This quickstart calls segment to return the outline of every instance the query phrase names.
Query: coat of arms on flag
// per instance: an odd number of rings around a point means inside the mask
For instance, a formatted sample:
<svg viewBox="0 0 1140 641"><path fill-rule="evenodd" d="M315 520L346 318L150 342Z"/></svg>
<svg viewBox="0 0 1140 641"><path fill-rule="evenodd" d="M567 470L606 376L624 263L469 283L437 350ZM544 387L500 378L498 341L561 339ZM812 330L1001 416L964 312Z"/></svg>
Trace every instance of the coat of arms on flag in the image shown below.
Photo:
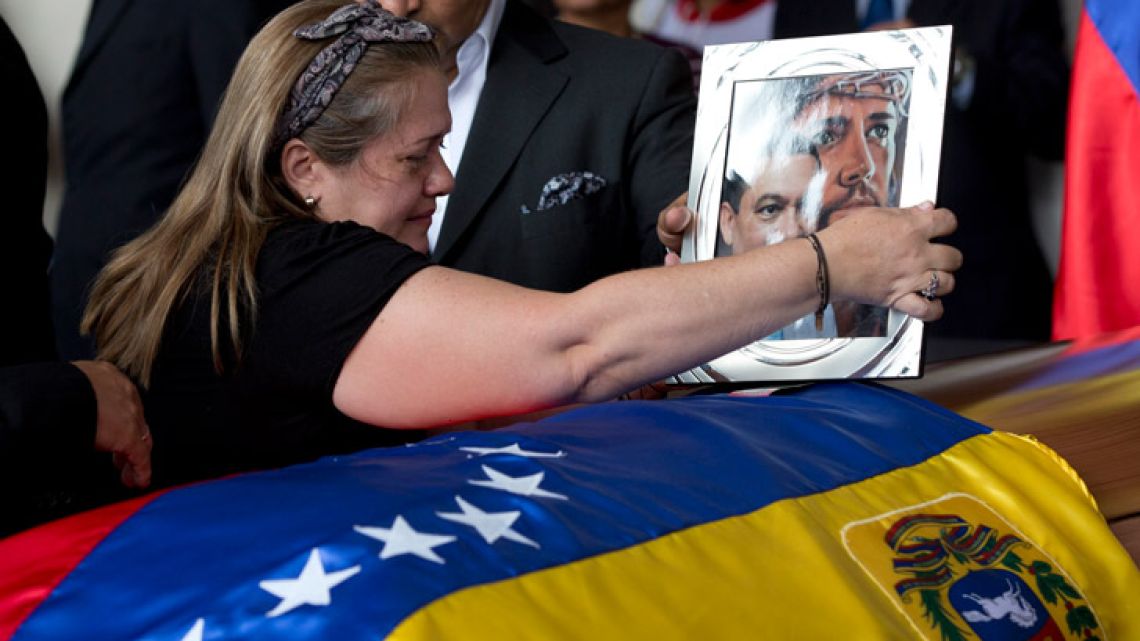
<svg viewBox="0 0 1140 641"><path fill-rule="evenodd" d="M952 493L935 500L885 513L847 525L842 534L848 551L905 614L922 638L938 641L964 641L968 639L1025 641L1094 639L1099 626L1095 612L1064 569L984 502L968 494Z"/></svg>

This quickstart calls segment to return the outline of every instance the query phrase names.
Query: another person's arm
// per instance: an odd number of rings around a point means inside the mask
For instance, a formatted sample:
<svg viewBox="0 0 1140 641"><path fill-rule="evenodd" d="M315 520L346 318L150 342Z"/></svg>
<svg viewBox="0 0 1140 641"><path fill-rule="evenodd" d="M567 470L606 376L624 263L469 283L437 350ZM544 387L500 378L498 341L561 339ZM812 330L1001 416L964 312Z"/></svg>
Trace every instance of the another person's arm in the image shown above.
<svg viewBox="0 0 1140 641"><path fill-rule="evenodd" d="M649 76L633 121L634 132L628 153L630 206L635 213L642 240L641 261L642 266L660 266L662 259L662 240L655 231L659 229L663 210L678 196L674 186L688 184L691 162L697 98L693 94L690 68L683 57L675 51L664 50ZM679 252L679 240L676 248L665 242L665 248Z"/></svg>
<svg viewBox="0 0 1140 641"><path fill-rule="evenodd" d="M96 427L94 445L95 450L112 453L114 465L119 470L123 486L140 488L149 486L151 478L151 454L152 444L141 401L135 384L112 364L102 361L76 361L71 363L83 372L94 391L96 402Z"/></svg>
<svg viewBox="0 0 1140 641"><path fill-rule="evenodd" d="M38 363L0 369L0 459L11 461L30 455L50 459L53 452L64 454L94 449L112 453L125 486L144 487L150 484L150 459L151 443L137 391L133 383L115 367L106 362L78 361L73 364L60 362Z"/></svg>
<svg viewBox="0 0 1140 641"><path fill-rule="evenodd" d="M439 267L428 267L410 278L393 296L345 362L334 390L334 403L344 414L367 423L397 428L434 426L471 418L523 412L573 402L605 400L755 340L814 310L820 302L816 287L817 258L807 240L784 243L716 261L629 272L603 279L571 295L539 292ZM929 243L929 239L951 233L956 223L949 211L909 210L870 210L848 217L819 234L830 265L832 298L892 307L923 320L937 319L942 311L940 300L928 301L913 293L927 284L931 268L939 270L946 294L954 287L951 273L961 264L961 254L948 246Z"/></svg>
<svg viewBox="0 0 1140 641"><path fill-rule="evenodd" d="M29 449L55 447L79 451L89 448L94 440L96 408L96 401L90 384L80 370L68 363L58 362L44 362L0 368L0 452L5 460L13 460Z"/></svg>

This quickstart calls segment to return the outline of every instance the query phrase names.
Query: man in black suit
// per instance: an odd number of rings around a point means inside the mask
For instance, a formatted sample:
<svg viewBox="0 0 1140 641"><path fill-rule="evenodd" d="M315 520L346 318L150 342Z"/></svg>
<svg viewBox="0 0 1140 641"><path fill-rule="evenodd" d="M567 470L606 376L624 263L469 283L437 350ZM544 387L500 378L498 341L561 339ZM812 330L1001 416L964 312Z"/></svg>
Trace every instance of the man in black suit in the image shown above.
<svg viewBox="0 0 1140 641"><path fill-rule="evenodd" d="M61 356L69 359L90 357L93 347L78 335L78 326L90 284L107 259L110 252L148 228L169 205L207 137L218 104L237 59L264 19L291 3L287 0L95 0L74 69L61 100L66 182L51 276L54 319Z"/></svg>
<svg viewBox="0 0 1140 641"><path fill-rule="evenodd" d="M50 321L47 276L52 243L43 225L43 204L46 186L48 151L48 119L46 106L36 79L19 43L4 20L0 18L0 72L6 83L6 95L0 107L0 117L8 125L6 137L11 149L18 150L20 160L8 163L9 167L4 173L2 192L5 196L5 228L0 237L0 271L4 276L4 324L7 336L0 343L0 366L55 359L55 348Z"/></svg>
<svg viewBox="0 0 1140 641"><path fill-rule="evenodd" d="M1034 154L1049 160L1062 157L1068 75L1059 10L1055 0L910 0L902 20L870 28L953 24L957 63L947 107L938 201L958 214L959 228L946 242L962 250L967 260L955 276L959 286L953 295L945 299L946 315L928 328L933 338L980 339L1008 344L1049 340L1052 283L1047 265L1034 237L1024 170L1025 154ZM858 31L862 26L853 0L780 0L775 17L775 37L797 37Z"/></svg>
<svg viewBox="0 0 1140 641"><path fill-rule="evenodd" d="M456 174L456 186L442 210L442 221L431 231L434 258L445 265L551 291L573 291L603 276L640 266L660 264L665 252L655 232L659 213L687 188L695 109L688 66L680 54L652 45L552 21L517 0L382 0L381 5L399 15L409 15L436 27L447 70L454 81L448 93L455 123L444 152Z"/></svg>

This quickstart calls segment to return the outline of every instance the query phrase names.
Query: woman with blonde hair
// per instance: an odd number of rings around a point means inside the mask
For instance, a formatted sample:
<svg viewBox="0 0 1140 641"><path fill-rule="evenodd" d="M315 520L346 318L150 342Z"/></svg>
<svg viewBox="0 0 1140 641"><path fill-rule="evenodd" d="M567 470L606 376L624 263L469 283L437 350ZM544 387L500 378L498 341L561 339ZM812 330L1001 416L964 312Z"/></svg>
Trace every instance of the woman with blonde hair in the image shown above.
<svg viewBox="0 0 1140 641"><path fill-rule="evenodd" d="M101 356L120 366L144 385L148 421L155 436L155 481L165 483L282 464L417 437L415 429L612 397L760 338L834 298L891 306L927 321L941 316L941 302L914 294L936 274L943 294L951 290L961 254L929 240L954 229L953 214L928 207L909 210L868 209L818 234L819 251L804 239L706 263L635 271L606 278L570 295L540 292L432 265L423 252L435 200L454 185L438 149L450 126L444 78L426 25L396 17L371 2L342 5L341 0L305 0L278 15L253 39L235 72L202 157L178 198L155 228L120 250L97 281L83 325L95 335Z"/></svg>

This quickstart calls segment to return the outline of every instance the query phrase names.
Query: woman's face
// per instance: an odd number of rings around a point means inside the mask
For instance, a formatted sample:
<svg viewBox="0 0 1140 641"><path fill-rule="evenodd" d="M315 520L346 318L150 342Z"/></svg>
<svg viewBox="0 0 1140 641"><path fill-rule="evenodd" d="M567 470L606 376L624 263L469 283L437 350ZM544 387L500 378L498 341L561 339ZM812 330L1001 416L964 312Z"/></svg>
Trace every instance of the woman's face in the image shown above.
<svg viewBox="0 0 1140 641"><path fill-rule="evenodd" d="M788 239L804 235L800 213L802 209L805 195L813 178L818 170L818 164L814 157L808 154L796 154L791 156L775 157L761 170L742 195L739 212L735 212L727 202L721 205L721 231L726 243L732 246L732 254L739 254L754 248L778 243Z"/></svg>
<svg viewBox="0 0 1140 641"><path fill-rule="evenodd" d="M436 208L436 197L451 192L455 180L441 157L440 146L444 135L450 130L451 120L447 104L446 81L442 73L427 69L413 76L411 97L399 122L387 132L369 142L355 161L344 167L330 167L325 186L321 189L318 216L327 221L351 220L377 230L425 254L428 250L427 232Z"/></svg>

